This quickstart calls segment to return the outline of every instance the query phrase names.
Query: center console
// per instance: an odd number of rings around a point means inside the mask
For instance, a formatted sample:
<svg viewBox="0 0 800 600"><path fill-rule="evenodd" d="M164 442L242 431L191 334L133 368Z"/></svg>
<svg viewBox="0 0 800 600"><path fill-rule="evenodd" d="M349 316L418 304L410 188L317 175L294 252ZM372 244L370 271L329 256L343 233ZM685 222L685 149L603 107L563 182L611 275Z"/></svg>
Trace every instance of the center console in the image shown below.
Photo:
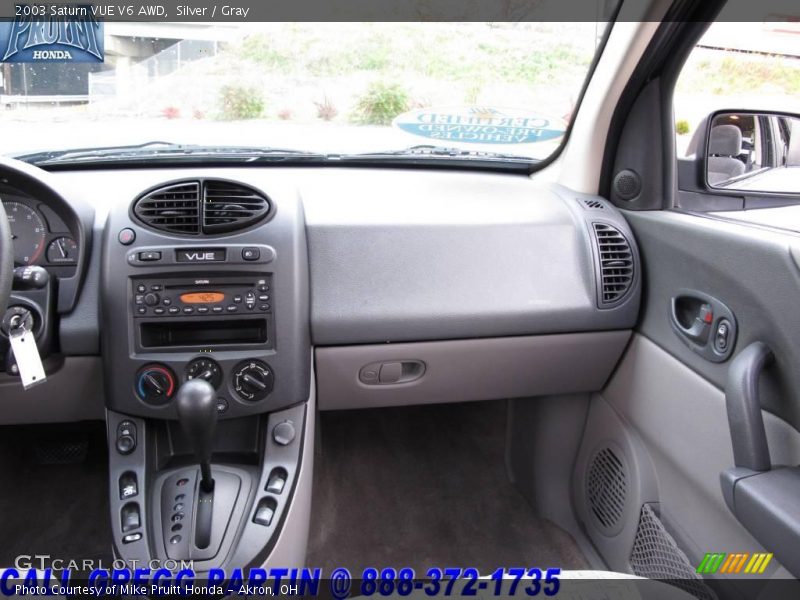
<svg viewBox="0 0 800 600"><path fill-rule="evenodd" d="M295 195L265 190L263 186L202 177L171 182L145 192L129 206L109 214L103 242L101 307L104 326L102 337L110 460L110 504L116 556L127 561L192 560L198 572L215 567L260 565L268 560L293 516L307 532L309 484L300 482L311 470L313 413L307 251L302 207ZM291 539L283 560L304 561L305 539Z"/></svg>

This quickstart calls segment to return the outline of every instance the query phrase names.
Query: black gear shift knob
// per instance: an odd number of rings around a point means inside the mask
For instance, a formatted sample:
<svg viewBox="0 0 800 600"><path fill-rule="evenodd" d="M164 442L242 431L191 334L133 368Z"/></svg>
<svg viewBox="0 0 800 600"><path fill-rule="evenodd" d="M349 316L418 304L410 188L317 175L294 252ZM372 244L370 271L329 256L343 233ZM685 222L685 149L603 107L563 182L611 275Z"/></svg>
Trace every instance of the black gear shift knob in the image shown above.
<svg viewBox="0 0 800 600"><path fill-rule="evenodd" d="M189 439L193 446L196 457L200 463L202 477L201 486L204 491L209 492L213 489L213 482L210 465L211 461L213 436L217 420L217 412L214 387L205 380L198 378L187 381L180 386L176 394L175 399L178 416L185 434Z"/></svg>

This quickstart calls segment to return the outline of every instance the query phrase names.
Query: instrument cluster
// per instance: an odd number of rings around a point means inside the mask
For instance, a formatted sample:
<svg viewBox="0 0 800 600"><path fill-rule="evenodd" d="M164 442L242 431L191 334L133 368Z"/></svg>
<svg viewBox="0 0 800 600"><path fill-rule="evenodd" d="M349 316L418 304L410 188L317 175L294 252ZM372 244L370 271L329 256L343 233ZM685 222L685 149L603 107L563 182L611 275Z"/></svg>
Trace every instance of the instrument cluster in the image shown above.
<svg viewBox="0 0 800 600"><path fill-rule="evenodd" d="M71 276L77 265L79 249L74 237L60 217L46 205L30 197L0 191L0 199L6 212L12 236L15 267L36 265L45 267L55 275L62 276Z"/></svg>

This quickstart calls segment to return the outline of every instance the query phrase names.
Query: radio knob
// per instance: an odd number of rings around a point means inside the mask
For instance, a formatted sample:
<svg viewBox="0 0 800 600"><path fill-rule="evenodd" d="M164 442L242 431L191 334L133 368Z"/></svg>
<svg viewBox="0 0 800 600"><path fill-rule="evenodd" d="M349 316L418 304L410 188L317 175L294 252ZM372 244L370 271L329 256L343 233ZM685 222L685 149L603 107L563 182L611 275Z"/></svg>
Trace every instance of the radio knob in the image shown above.
<svg viewBox="0 0 800 600"><path fill-rule="evenodd" d="M147 293L144 297L144 301L147 306L154 306L158 304L160 299L159 294L150 292L152 293Z"/></svg>

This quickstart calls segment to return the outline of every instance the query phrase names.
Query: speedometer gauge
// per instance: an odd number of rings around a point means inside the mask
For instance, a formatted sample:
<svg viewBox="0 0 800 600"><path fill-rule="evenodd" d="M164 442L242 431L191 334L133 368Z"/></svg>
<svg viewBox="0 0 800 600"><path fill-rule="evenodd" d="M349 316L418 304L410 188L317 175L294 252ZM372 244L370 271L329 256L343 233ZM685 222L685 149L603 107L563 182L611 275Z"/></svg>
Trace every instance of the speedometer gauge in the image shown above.
<svg viewBox="0 0 800 600"><path fill-rule="evenodd" d="M33 208L18 202L3 202L7 214L13 243L15 265L22 266L33 264L41 255L44 250L46 228L41 217Z"/></svg>

